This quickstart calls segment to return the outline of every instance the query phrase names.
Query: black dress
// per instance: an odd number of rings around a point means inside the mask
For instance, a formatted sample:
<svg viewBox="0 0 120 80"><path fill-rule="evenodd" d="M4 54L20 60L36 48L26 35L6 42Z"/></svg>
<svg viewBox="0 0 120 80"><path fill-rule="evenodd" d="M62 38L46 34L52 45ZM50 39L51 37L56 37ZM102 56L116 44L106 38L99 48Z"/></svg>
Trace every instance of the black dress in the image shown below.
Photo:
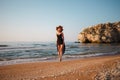
<svg viewBox="0 0 120 80"><path fill-rule="evenodd" d="M63 55L65 52L65 44L63 38L62 39L62 34L58 35L57 33L57 51L58 49L58 45L64 44L63 49Z"/></svg>
<svg viewBox="0 0 120 80"><path fill-rule="evenodd" d="M57 45L59 45L63 44L63 41L62 34L58 35L57 33Z"/></svg>

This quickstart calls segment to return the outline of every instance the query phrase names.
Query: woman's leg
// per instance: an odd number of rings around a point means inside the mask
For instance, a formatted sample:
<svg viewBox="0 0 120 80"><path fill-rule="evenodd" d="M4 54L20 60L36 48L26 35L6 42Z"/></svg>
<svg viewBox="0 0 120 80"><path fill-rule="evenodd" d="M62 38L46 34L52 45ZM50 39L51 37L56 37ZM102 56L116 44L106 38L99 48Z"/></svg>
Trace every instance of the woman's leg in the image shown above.
<svg viewBox="0 0 120 80"><path fill-rule="evenodd" d="M57 45L58 51L58 57L60 61L60 45Z"/></svg>
<svg viewBox="0 0 120 80"><path fill-rule="evenodd" d="M60 46L58 44L57 47L58 55L60 55Z"/></svg>
<svg viewBox="0 0 120 80"><path fill-rule="evenodd" d="M60 61L62 61L63 49L63 45L64 44L60 45Z"/></svg>

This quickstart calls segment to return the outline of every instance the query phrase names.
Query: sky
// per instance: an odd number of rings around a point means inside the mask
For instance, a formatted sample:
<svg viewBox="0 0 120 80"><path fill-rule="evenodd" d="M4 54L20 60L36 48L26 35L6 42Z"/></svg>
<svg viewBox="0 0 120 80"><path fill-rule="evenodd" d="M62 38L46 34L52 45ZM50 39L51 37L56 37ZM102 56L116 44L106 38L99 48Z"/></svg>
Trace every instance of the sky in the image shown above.
<svg viewBox="0 0 120 80"><path fill-rule="evenodd" d="M77 41L78 34L85 28L87 27L101 23L111 22L115 22L120 21L120 0L0 0L0 42L5 42L5 41L9 42L20 41L28 41L32 42L36 41L40 41L44 42L48 41L56 41L56 26L61 25L64 27L64 32L63 30L65 37L65 41Z"/></svg>

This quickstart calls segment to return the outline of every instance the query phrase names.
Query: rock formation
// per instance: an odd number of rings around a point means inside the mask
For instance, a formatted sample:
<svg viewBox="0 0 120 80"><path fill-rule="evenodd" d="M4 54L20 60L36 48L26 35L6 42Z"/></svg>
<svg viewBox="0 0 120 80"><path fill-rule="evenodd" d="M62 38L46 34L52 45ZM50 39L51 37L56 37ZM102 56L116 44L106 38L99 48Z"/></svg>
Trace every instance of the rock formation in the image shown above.
<svg viewBox="0 0 120 80"><path fill-rule="evenodd" d="M119 22L111 23L100 24L93 26L90 27L85 29L80 33L79 33L78 37L78 41L80 42L87 43L116 43L120 42L120 20Z"/></svg>

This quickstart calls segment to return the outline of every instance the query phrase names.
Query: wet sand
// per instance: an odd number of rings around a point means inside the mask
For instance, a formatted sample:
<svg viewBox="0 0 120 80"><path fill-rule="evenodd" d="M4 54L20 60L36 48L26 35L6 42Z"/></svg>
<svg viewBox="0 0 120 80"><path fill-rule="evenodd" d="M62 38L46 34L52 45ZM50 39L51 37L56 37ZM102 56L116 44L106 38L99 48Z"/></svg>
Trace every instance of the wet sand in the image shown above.
<svg viewBox="0 0 120 80"><path fill-rule="evenodd" d="M29 63L19 64L3 66L0 66L0 80L120 80L120 55L113 55L109 56L104 56L88 58L76 60L65 61L59 62L41 62Z"/></svg>

